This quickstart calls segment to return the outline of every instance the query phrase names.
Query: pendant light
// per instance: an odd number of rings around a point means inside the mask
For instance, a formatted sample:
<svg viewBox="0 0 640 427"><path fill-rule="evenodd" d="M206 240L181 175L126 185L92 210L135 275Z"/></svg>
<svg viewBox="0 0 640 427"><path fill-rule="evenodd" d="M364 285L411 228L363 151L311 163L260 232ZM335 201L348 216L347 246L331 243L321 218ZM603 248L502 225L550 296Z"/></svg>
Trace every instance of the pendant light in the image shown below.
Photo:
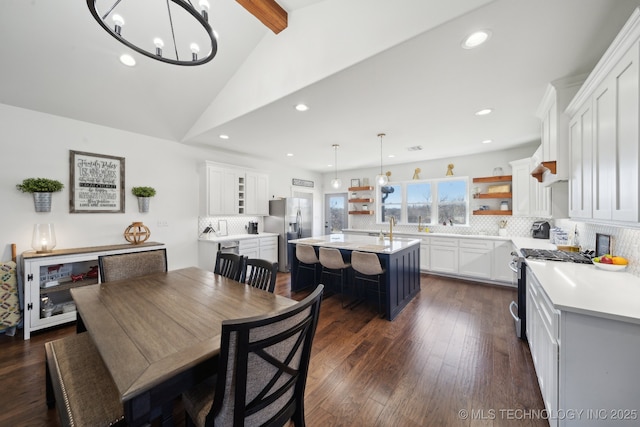
<svg viewBox="0 0 640 427"><path fill-rule="evenodd" d="M339 146L339 144L333 144L334 151L334 155L335 173L334 177L331 181L331 185L334 189L338 189L341 187L342 183L338 176L337 154L337 150Z"/></svg>
<svg viewBox="0 0 640 427"><path fill-rule="evenodd" d="M382 143L383 137L387 135L384 133L380 133L377 135L380 139L380 174L376 176L376 181L378 185L382 186L387 184L388 183L388 179L387 175L383 173L382 166L383 168L382 161Z"/></svg>

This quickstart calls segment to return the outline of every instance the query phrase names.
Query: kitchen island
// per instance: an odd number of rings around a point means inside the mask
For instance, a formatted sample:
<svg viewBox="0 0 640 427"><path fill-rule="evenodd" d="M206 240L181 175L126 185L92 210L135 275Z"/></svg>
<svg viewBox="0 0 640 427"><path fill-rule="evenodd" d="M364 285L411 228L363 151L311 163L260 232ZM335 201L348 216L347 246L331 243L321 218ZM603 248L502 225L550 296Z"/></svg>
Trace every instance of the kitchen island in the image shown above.
<svg viewBox="0 0 640 427"><path fill-rule="evenodd" d="M377 237L340 234L333 234L300 239L289 240L288 245L292 260L291 271L291 290L296 291L313 285L313 281L309 279L310 275L301 275L298 282L298 261L295 255L295 248L297 244L305 244L313 246L318 254L319 247L335 248L340 250L346 262L350 262L352 251L372 252L377 254L385 271L384 278L385 300L385 317L392 321L420 290L420 240L408 238L386 238L380 241ZM318 265L318 270L322 267ZM353 277L350 273L349 277Z"/></svg>

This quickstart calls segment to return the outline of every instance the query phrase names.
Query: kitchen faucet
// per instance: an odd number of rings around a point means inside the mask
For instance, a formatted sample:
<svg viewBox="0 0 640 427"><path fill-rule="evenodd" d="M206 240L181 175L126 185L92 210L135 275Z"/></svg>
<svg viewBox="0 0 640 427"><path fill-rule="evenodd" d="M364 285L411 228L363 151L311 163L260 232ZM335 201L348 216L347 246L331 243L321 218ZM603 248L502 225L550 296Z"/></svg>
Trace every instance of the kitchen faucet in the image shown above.
<svg viewBox="0 0 640 427"><path fill-rule="evenodd" d="M389 240L391 241L393 238L393 228L395 224L396 226L396 221L394 216L390 216L389 219L390 230L389 235Z"/></svg>

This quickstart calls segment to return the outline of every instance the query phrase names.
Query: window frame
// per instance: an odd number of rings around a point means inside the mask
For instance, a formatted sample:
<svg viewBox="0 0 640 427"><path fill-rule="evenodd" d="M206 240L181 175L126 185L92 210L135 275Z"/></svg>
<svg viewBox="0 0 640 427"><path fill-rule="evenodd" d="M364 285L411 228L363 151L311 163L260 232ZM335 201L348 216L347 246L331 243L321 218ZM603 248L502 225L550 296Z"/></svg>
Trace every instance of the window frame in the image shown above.
<svg viewBox="0 0 640 427"><path fill-rule="evenodd" d="M428 183L431 187L431 217L430 222L421 223L426 226L431 226L440 225L438 222L438 183L446 181L464 181L466 189L464 202L466 208L465 223L453 224L453 226L469 226L470 216L470 180L468 176L454 176L450 177L391 182L386 185L400 186L401 192L401 220L396 218L398 225L418 225L418 222L408 222L408 202L407 189L410 184ZM381 188L380 184L376 184L376 225L388 224L388 221L382 221L382 207Z"/></svg>

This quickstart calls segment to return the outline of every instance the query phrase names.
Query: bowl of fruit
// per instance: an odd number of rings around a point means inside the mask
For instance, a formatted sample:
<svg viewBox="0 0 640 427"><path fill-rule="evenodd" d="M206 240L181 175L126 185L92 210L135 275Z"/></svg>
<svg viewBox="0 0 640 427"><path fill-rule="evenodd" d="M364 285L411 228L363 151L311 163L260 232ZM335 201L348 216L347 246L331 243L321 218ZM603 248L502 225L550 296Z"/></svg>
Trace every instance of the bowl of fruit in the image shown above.
<svg viewBox="0 0 640 427"><path fill-rule="evenodd" d="M620 271L626 269L628 262L624 257L614 256L610 254L607 254L600 257L596 257L592 259L593 264L598 268L609 271Z"/></svg>

